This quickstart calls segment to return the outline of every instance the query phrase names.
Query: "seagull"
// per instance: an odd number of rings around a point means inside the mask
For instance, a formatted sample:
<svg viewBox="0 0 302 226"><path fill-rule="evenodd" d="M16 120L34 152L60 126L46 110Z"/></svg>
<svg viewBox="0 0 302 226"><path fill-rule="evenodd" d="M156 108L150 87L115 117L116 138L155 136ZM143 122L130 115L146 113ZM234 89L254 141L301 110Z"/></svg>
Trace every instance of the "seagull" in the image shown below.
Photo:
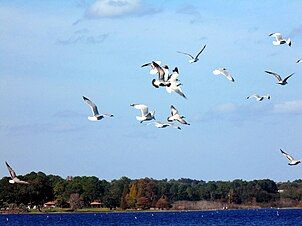
<svg viewBox="0 0 302 226"><path fill-rule="evenodd" d="M159 66L161 65L154 61L150 62L152 63L148 63L141 66L142 67L149 66L150 64L151 68L150 74L158 74L158 79L154 79L152 80L152 84L155 88L159 88L161 86L170 86L170 83L166 81L167 76L169 72L169 68L167 65Z"/></svg>
<svg viewBox="0 0 302 226"><path fill-rule="evenodd" d="M213 72L214 75L222 75L224 76L229 80L233 82L235 81L234 79L228 71L224 68L218 68L220 69L215 69Z"/></svg>
<svg viewBox="0 0 302 226"><path fill-rule="evenodd" d="M148 107L146 105L140 104L133 104L129 105L141 111L141 116L136 116L136 119L142 123L144 121L155 120L154 114L155 116L155 110L151 112L148 112Z"/></svg>
<svg viewBox="0 0 302 226"><path fill-rule="evenodd" d="M281 152L289 161L288 165L292 165L290 166L295 165L296 165L302 162L299 160L295 160L292 156L285 152L281 149L280 150Z"/></svg>
<svg viewBox="0 0 302 226"><path fill-rule="evenodd" d="M205 44L204 46L198 54L194 57L190 54L188 53L177 51L179 53L189 56L190 60L189 59L189 63L194 63L198 61L200 59L198 58L199 56L204 50L206 46Z"/></svg>
<svg viewBox="0 0 302 226"><path fill-rule="evenodd" d="M298 63L302 63L302 59L299 59L295 62Z"/></svg>
<svg viewBox="0 0 302 226"><path fill-rule="evenodd" d="M178 79L179 73L178 69L176 66L175 68L172 73L172 74L169 75L167 82L171 83L170 84L169 86L166 86L166 90L168 93L175 92L186 99L188 99L187 98L183 92L181 88L181 84Z"/></svg>
<svg viewBox="0 0 302 226"><path fill-rule="evenodd" d="M270 34L268 35L272 37L273 37L277 40L273 41L273 45L278 45L285 44L285 43L289 45L290 47L291 45L291 41L289 37L287 40L283 38L281 34L279 33L272 33Z"/></svg>
<svg viewBox="0 0 302 226"><path fill-rule="evenodd" d="M29 182L23 181L18 178L17 177L15 172L6 161L5 163L6 165L10 175L11 179L10 181L9 179L9 183L14 184L14 183L19 184L29 184Z"/></svg>
<svg viewBox="0 0 302 226"><path fill-rule="evenodd" d="M153 124L154 124L155 127L160 128L165 128L170 126L177 129L181 130L181 127L177 126L176 126L172 123L164 123L160 121L156 121L152 123L148 123L148 125Z"/></svg>
<svg viewBox="0 0 302 226"><path fill-rule="evenodd" d="M282 85L286 85L287 83L287 81L294 73L291 74L284 79L282 79L280 75L274 72L269 71L265 71L266 73L274 75L278 82L276 83Z"/></svg>
<svg viewBox="0 0 302 226"><path fill-rule="evenodd" d="M253 94L253 95L247 97L247 99L253 98L253 97L258 101L262 101L264 98L269 99L271 98L269 94L261 96L257 94Z"/></svg>
<svg viewBox="0 0 302 226"><path fill-rule="evenodd" d="M103 119L105 117L113 117L113 115L111 114L99 114L97 107L91 100L84 96L83 95L83 99L87 105L91 108L93 115L88 117L89 120L92 121L97 121Z"/></svg>
<svg viewBox="0 0 302 226"><path fill-rule="evenodd" d="M181 123L182 124L189 125L191 125L184 120L185 117L180 115L177 109L172 105L171 106L171 117L170 115L167 119L168 122L177 121Z"/></svg>

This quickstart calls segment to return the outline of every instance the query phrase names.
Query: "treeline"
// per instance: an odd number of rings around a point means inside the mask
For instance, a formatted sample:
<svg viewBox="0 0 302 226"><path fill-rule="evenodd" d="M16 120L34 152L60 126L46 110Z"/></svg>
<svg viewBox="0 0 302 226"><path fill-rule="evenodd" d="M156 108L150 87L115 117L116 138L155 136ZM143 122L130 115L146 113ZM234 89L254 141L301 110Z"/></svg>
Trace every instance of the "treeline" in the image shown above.
<svg viewBox="0 0 302 226"><path fill-rule="evenodd" d="M128 209L144 209L155 208L166 209L170 208L172 203L182 200L193 201L203 200L220 202L229 204L262 205L276 205L281 199L292 200L296 202L300 202L302 198L302 180L277 184L273 181L268 179L263 180L245 181L241 180L227 181L211 181L207 182L200 180L185 179L173 180L157 180L148 178L132 180L126 177L111 181L101 180L96 177L75 177L70 180L66 180L58 176L50 175L46 175L41 172L37 173L33 172L19 178L30 182L29 185L8 184L9 177L5 177L0 180L0 207L2 208L13 203L17 205L21 204L42 206L45 202L56 200L58 207L65 207L73 205L75 208L90 207L91 202L96 200L102 203L102 207Z"/></svg>

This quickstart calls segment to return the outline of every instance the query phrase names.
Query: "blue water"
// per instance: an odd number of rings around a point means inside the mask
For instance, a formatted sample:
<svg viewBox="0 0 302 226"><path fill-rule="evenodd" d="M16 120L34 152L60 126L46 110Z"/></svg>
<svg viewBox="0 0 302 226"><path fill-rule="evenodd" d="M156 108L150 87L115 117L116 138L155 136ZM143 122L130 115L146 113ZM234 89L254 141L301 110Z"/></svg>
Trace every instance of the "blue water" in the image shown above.
<svg viewBox="0 0 302 226"><path fill-rule="evenodd" d="M259 210L238 210L216 211L208 211L172 212L145 212L123 213L111 213L67 214L44 214L30 215L26 214L16 215L0 215L0 225L11 226L83 226L108 226L116 225L117 226L136 225L145 226L155 225L159 226L163 225L167 226L198 225L257 225L265 226L279 225L289 225L293 226L298 225L302 225L302 210L298 209L292 210L263 209Z"/></svg>

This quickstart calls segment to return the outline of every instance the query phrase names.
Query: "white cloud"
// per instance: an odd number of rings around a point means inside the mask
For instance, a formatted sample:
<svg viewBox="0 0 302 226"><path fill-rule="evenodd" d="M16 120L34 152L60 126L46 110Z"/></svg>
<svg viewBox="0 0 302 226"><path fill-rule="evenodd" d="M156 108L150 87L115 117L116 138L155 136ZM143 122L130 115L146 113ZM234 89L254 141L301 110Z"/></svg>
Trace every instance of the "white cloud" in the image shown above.
<svg viewBox="0 0 302 226"><path fill-rule="evenodd" d="M138 0L97 0L88 8L86 12L86 16L90 18L100 18L113 17L117 17L125 15L134 13L135 11L139 9L140 5L140 1Z"/></svg>
<svg viewBox="0 0 302 226"><path fill-rule="evenodd" d="M288 101L280 103L274 105L273 110L274 113L286 113L301 114L302 112L302 100L295 100L291 101Z"/></svg>

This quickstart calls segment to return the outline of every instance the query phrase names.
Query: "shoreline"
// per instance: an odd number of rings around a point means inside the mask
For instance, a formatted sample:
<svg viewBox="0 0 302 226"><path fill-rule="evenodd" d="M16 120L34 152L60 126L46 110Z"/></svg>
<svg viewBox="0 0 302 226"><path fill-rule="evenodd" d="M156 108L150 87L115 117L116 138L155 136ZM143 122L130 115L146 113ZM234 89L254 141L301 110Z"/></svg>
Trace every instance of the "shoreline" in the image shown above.
<svg viewBox="0 0 302 226"><path fill-rule="evenodd" d="M239 210L237 211L246 210L268 210L297 210L302 209L302 207L253 207L249 208L243 208L223 209L202 209L198 210L194 209L190 210L101 210L85 209L82 211L52 211L38 212L34 211L28 212L11 213L7 212L0 212L0 215L37 215L58 214L87 214L108 213L112 214L123 213L155 213L176 212L201 212L222 211L234 211Z"/></svg>

